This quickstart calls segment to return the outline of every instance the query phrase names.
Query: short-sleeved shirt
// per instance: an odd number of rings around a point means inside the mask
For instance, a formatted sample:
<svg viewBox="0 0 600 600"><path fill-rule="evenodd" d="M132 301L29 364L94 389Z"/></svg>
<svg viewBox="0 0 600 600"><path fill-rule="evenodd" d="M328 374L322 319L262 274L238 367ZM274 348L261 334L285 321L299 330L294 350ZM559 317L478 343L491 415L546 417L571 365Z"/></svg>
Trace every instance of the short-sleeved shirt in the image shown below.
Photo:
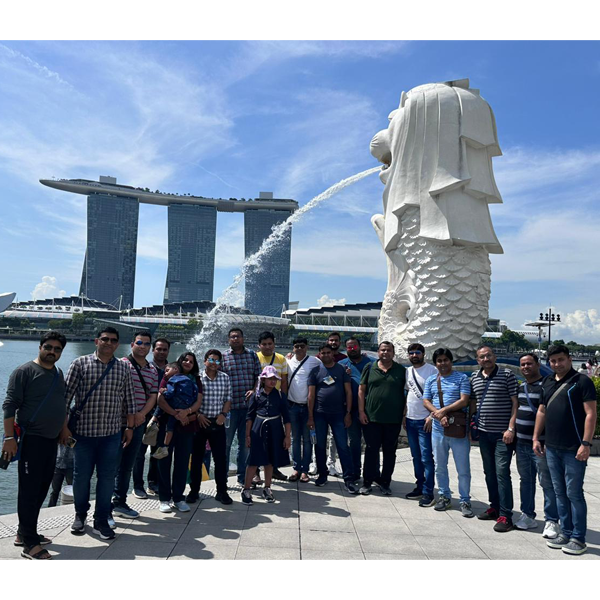
<svg viewBox="0 0 600 600"><path fill-rule="evenodd" d="M461 394L471 395L471 385L466 374L454 370L447 376L441 376L440 380L443 397L443 401L444 407L460 400ZM438 374L434 374L427 379L425 384L423 397L431 402L436 409L442 408L440 402L437 383ZM433 430L443 434L444 428L438 420L433 420ZM461 410L468 413L468 406Z"/></svg>
<svg viewBox="0 0 600 600"><path fill-rule="evenodd" d="M28 434L35 435L49 439L57 438L64 424L66 415L65 383L63 373L55 367L49 370L42 367L35 362L31 361L14 369L10 376L6 393L6 398L3 404L4 418L8 419L16 416L16 421L22 426L26 428ZM28 423L35 416L33 423ZM47 392L51 392L47 399ZM55 375L57 378L54 385Z"/></svg>
<svg viewBox="0 0 600 600"><path fill-rule="evenodd" d="M364 354L363 354L360 361L356 363L349 358L345 358L338 363L346 369L350 367L351 373L350 372L353 401L352 402L352 410L353 414L358 413L358 391L362 373L365 367L376 361L376 359Z"/></svg>
<svg viewBox="0 0 600 600"><path fill-rule="evenodd" d="M542 377L538 381L530 383L524 382L519 385L518 394L518 409L516 423L516 434L518 442L532 444L532 441L537 411L543 399ZM546 438L542 435L538 438L542 441Z"/></svg>
<svg viewBox="0 0 600 600"><path fill-rule="evenodd" d="M406 402L404 390L406 381L406 368L394 361L386 373L381 369L376 361L364 369L361 376L360 385L366 385L365 411L370 422L389 424L402 424Z"/></svg>
<svg viewBox="0 0 600 600"><path fill-rule="evenodd" d="M482 431L492 433L504 432L508 429L512 411L512 402L511 397L516 397L518 392L518 382L514 373L510 370L496 366L490 375L491 380L482 403L480 402L484 394L489 379L483 376L482 368L471 377L472 392L477 402L478 427Z"/></svg>
<svg viewBox="0 0 600 600"><path fill-rule="evenodd" d="M550 375L544 378L542 385L544 394L543 402L546 407L545 429L546 445L550 448L572 452L577 452L584 434L585 413L583 405L584 402L598 402L594 384L590 378L571 369L561 380L557 381L554 375ZM564 382L569 382L553 400L552 397Z"/></svg>
<svg viewBox="0 0 600 600"><path fill-rule="evenodd" d="M307 356L303 360L298 360L295 356L288 360L288 399L293 402L299 404L307 404L308 400L308 379L312 370L317 369L325 369L320 360L313 356Z"/></svg>
<svg viewBox="0 0 600 600"><path fill-rule="evenodd" d="M231 401L231 387L229 375L221 371L217 371L215 379L210 379L204 370L201 376L203 392L202 402L200 412L208 418L215 418L223 411L223 407L226 402Z"/></svg>
<svg viewBox="0 0 600 600"><path fill-rule="evenodd" d="M261 352L257 352L257 356L260 362L261 370L266 366L271 365L275 368L279 376L288 375L288 368L287 363L285 357L281 354L277 353L273 353L273 355L267 357ZM277 390L281 390L281 381L278 379L276 387Z"/></svg>
<svg viewBox="0 0 600 600"><path fill-rule="evenodd" d="M430 411L424 407L423 400L423 396L425 381L432 375L437 375L438 371L433 365L426 363L417 369L412 365L407 368L406 377L407 401L407 409L406 418L413 420L421 420L425 419L430 415Z"/></svg>
<svg viewBox="0 0 600 600"><path fill-rule="evenodd" d="M258 377L261 371L260 364L256 352L244 348L243 352L239 354L235 353L230 349L223 353L222 370L229 376L232 389L232 409L236 409L247 408L246 392L253 389L256 385Z"/></svg>
<svg viewBox="0 0 600 600"><path fill-rule="evenodd" d="M314 411L318 413L331 414L346 414L346 397L344 384L350 382L350 377L342 366L336 363L331 367L324 366L325 371L316 368L311 371L308 380L308 386L315 386L315 406Z"/></svg>
<svg viewBox="0 0 600 600"><path fill-rule="evenodd" d="M148 398L147 397L143 386L140 380L137 370L127 357L120 359L129 365L134 386L136 407L138 412L144 408ZM158 393L158 372L155 366L148 362L144 367L140 367L140 371L144 380L149 395L154 393Z"/></svg>

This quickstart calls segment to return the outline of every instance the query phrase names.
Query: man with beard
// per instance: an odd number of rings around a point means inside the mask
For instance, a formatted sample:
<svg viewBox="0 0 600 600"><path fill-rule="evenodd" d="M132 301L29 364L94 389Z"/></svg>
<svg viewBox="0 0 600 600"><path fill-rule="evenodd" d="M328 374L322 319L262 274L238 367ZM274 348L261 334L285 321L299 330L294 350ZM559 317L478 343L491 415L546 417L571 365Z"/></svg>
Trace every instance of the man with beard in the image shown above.
<svg viewBox="0 0 600 600"><path fill-rule="evenodd" d="M407 407L405 421L405 427L413 462L414 473L416 478L415 489L404 496L408 499L419 500L419 506L428 507L435 505L435 500L433 492L434 484L434 465L432 447L432 415L423 403L423 395L425 382L431 375L437 375L437 369L432 365L425 362L425 349L420 343L413 343L408 348L409 360L411 364L406 373Z"/></svg>

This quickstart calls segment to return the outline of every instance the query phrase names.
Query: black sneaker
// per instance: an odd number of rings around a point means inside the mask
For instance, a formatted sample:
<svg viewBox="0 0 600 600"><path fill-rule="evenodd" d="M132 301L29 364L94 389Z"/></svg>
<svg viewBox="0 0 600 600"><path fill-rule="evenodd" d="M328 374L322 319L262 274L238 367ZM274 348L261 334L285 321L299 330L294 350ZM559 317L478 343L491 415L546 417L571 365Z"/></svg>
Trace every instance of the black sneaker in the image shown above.
<svg viewBox="0 0 600 600"><path fill-rule="evenodd" d="M199 494L197 493L191 492L187 494L186 498L186 502L189 504L193 504L197 502L199 498Z"/></svg>
<svg viewBox="0 0 600 600"><path fill-rule="evenodd" d="M229 505L233 503L233 502L232 498L228 495L227 491L223 492L216 493L215 500L225 505ZM189 502L189 498L187 501Z"/></svg>
<svg viewBox="0 0 600 600"><path fill-rule="evenodd" d="M253 500L251 492L249 489L244 489L241 493L241 497L242 503L243 503L247 505L252 505L253 504Z"/></svg>
<svg viewBox="0 0 600 600"><path fill-rule="evenodd" d="M359 493L362 495L370 495L372 492L372 486L369 484L362 484L364 485L360 488Z"/></svg>
<svg viewBox="0 0 600 600"><path fill-rule="evenodd" d="M288 481L288 476L284 474L278 469L273 469L272 478L273 479L281 481Z"/></svg>
<svg viewBox="0 0 600 600"><path fill-rule="evenodd" d="M71 533L75 535L83 535L85 532L85 527L87 514L78 514L76 513L74 521L71 527Z"/></svg>
<svg viewBox="0 0 600 600"><path fill-rule="evenodd" d="M502 516L498 518L496 523L493 528L495 532L510 532L513 528L513 524L512 519Z"/></svg>
<svg viewBox="0 0 600 600"><path fill-rule="evenodd" d="M104 540L109 540L114 539L116 535L113 530L109 527L108 522L102 522L94 521L93 528L93 533L99 537Z"/></svg>
<svg viewBox="0 0 600 600"><path fill-rule="evenodd" d="M570 539L566 534L560 533L556 538L552 539L548 539L546 542L547 546L554 549L561 549L565 547L570 543Z"/></svg>
<svg viewBox="0 0 600 600"><path fill-rule="evenodd" d="M315 481L315 485L319 487L324 486L326 483L327 485L328 477L325 473L325 475L319 475L317 479Z"/></svg>
<svg viewBox="0 0 600 600"><path fill-rule="evenodd" d="M411 500L418 500L422 498L423 496L422 491L417 488L414 489L414 490L410 492L405 495L405 498Z"/></svg>
<svg viewBox="0 0 600 600"><path fill-rule="evenodd" d="M419 506L422 507L430 507L435 505L436 504L436 500L433 496L423 495L419 501Z"/></svg>
<svg viewBox="0 0 600 600"><path fill-rule="evenodd" d="M346 481L344 485L345 490L349 493L354 495L359 493L359 491L356 485L351 481Z"/></svg>
<svg viewBox="0 0 600 600"><path fill-rule="evenodd" d="M448 497L440 496L436 504L435 505L434 510L439 511L443 511L447 510L452 507L451 506L451 501Z"/></svg>
<svg viewBox="0 0 600 600"><path fill-rule="evenodd" d="M274 503L275 501L272 491L270 487L264 487L262 494L263 499L267 501L269 503Z"/></svg>
<svg viewBox="0 0 600 600"><path fill-rule="evenodd" d="M497 520L499 516L497 512L494 508L490 507L483 513L481 513L477 515L477 519L482 520L492 520L497 521Z"/></svg>
<svg viewBox="0 0 600 600"><path fill-rule="evenodd" d="M392 491L389 485L383 484L381 483L377 485L379 485L380 491L383 495L387 496L391 496L392 495Z"/></svg>

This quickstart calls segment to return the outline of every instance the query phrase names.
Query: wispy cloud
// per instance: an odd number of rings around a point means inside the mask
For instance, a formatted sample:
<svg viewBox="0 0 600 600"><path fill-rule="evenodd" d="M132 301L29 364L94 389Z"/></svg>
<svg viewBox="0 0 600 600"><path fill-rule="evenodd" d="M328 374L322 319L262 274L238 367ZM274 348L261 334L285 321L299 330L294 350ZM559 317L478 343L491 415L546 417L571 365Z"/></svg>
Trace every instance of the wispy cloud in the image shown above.
<svg viewBox="0 0 600 600"><path fill-rule="evenodd" d="M40 64L31 58L17 51L2 44L0 44L0 55L3 55L8 58L23 62L28 68L32 69L43 77L54 80L56 82L69 88L72 88L71 84L66 81L56 72L51 70L47 67Z"/></svg>

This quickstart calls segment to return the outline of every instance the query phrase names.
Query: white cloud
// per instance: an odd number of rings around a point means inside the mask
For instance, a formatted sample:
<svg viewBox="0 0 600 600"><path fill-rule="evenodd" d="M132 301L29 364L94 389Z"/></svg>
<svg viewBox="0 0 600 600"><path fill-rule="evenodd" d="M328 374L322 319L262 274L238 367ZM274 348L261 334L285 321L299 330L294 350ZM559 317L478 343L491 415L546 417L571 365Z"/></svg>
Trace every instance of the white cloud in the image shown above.
<svg viewBox="0 0 600 600"><path fill-rule="evenodd" d="M337 299L329 298L329 295L322 295L317 301L317 306L319 307L336 305L345 304L346 300L345 298Z"/></svg>
<svg viewBox="0 0 600 600"><path fill-rule="evenodd" d="M588 309L586 310L576 310L565 315L561 315L562 322L552 326L555 331L552 337L564 339L567 342L573 340L579 343L590 344L596 344L600 343L600 315L597 309Z"/></svg>
<svg viewBox="0 0 600 600"><path fill-rule="evenodd" d="M62 79L58 73L51 70L47 67L38 63L29 57L2 44L0 44L0 52L6 56L23 62L33 69L39 74L46 78L55 80L57 82L70 88L73 88L69 83Z"/></svg>
<svg viewBox="0 0 600 600"><path fill-rule="evenodd" d="M57 278L52 276L43 276L41 282L37 284L31 294L32 300L39 300L49 298L65 296L67 291L59 289Z"/></svg>

